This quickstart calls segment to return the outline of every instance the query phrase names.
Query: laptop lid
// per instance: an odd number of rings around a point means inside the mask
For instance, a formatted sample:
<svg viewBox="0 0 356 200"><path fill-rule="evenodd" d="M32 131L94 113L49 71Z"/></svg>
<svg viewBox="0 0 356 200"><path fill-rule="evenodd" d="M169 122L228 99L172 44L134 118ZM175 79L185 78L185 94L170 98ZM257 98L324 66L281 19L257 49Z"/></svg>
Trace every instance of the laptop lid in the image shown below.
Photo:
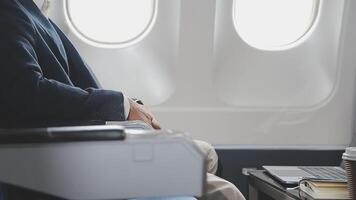
<svg viewBox="0 0 356 200"><path fill-rule="evenodd" d="M298 184L301 179L306 178L315 178L314 176L302 170L295 166L263 166L264 169L270 174L274 177L281 182L285 184Z"/></svg>

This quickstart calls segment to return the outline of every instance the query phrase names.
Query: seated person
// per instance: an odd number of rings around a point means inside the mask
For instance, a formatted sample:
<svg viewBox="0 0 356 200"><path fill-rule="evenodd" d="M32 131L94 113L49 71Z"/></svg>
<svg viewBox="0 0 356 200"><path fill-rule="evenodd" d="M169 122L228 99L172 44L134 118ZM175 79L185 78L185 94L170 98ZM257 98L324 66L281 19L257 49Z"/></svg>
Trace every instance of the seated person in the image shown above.
<svg viewBox="0 0 356 200"><path fill-rule="evenodd" d="M156 129L160 129L160 124L152 114L143 106L126 97L123 93L117 91L105 90L100 87L94 76L73 45L58 27L44 15L32 0L0 0L0 75L0 111L1 115L0 128L39 127L65 125L73 125L78 122L107 121L141 120L149 124ZM232 184L214 175L217 167L217 156L212 146L204 142L197 141L198 146L205 152L209 161L208 165L207 188L206 194L201 198L214 200L225 199L244 199L238 189ZM21 193L20 189L8 189L4 188L5 199L41 199L27 192Z"/></svg>

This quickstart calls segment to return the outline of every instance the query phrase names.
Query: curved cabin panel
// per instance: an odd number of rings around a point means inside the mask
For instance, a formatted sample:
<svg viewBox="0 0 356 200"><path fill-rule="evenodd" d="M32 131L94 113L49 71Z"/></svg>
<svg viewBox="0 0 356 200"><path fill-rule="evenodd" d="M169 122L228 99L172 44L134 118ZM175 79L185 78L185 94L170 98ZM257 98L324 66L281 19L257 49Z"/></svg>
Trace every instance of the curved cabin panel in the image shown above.
<svg viewBox="0 0 356 200"><path fill-rule="evenodd" d="M189 131L193 137L209 141L214 144L224 146L255 145L305 146L346 145L350 139L353 128L353 83L354 67L350 64L352 57L347 57L347 53L354 49L348 38L352 31L352 26L347 25L353 15L349 10L355 3L347 1L328 1L320 0L291 2L300 6L299 11L289 12L285 18L302 23L295 33L291 32L289 44L286 39L276 46L268 46L269 38L275 42L279 38L259 33L267 46L255 46L246 42L239 29L245 27L263 15L267 20L278 17L289 8L287 2L276 8L274 15L267 16L268 12L262 9L255 11L256 19L248 19L244 22L238 22L241 17L254 15L235 15L239 9L252 9L254 1L232 0L221 1L205 0L190 1L184 0L165 1L161 0L155 1L154 20L142 38L132 44L121 46L94 45L78 37L68 21L64 0L51 2L55 6L50 6L50 15L66 32L89 64L104 88L123 91L127 96L142 99L145 104L152 106L152 110L164 126L168 128ZM279 25L294 26L281 20ZM278 4L279 0L272 0L269 4ZM258 29L261 24L255 24L253 28ZM277 23L269 25L277 27Z"/></svg>

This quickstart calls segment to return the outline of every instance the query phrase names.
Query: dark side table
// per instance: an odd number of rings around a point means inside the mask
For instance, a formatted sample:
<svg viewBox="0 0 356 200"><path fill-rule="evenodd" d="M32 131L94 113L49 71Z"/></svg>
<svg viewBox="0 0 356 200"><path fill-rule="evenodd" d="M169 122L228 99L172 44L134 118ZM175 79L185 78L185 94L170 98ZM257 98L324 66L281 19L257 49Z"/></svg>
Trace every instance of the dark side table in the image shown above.
<svg viewBox="0 0 356 200"><path fill-rule="evenodd" d="M250 170L248 173L248 182L249 196L249 200L315 200L298 189L292 189L282 185L276 180L270 176L263 170ZM288 187L293 187L292 185Z"/></svg>

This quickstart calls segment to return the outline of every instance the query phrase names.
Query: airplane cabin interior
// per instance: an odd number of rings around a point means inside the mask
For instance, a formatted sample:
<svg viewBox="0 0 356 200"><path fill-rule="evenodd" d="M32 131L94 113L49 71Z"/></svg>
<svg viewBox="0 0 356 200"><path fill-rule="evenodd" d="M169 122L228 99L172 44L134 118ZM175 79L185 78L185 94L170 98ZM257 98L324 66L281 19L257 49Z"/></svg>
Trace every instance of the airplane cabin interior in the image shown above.
<svg viewBox="0 0 356 200"><path fill-rule="evenodd" d="M123 199L152 200L277 200L356 199L356 128L355 124L356 86L356 1L350 0L111 0L0 0L0 138L0 200L104 200Z"/></svg>

